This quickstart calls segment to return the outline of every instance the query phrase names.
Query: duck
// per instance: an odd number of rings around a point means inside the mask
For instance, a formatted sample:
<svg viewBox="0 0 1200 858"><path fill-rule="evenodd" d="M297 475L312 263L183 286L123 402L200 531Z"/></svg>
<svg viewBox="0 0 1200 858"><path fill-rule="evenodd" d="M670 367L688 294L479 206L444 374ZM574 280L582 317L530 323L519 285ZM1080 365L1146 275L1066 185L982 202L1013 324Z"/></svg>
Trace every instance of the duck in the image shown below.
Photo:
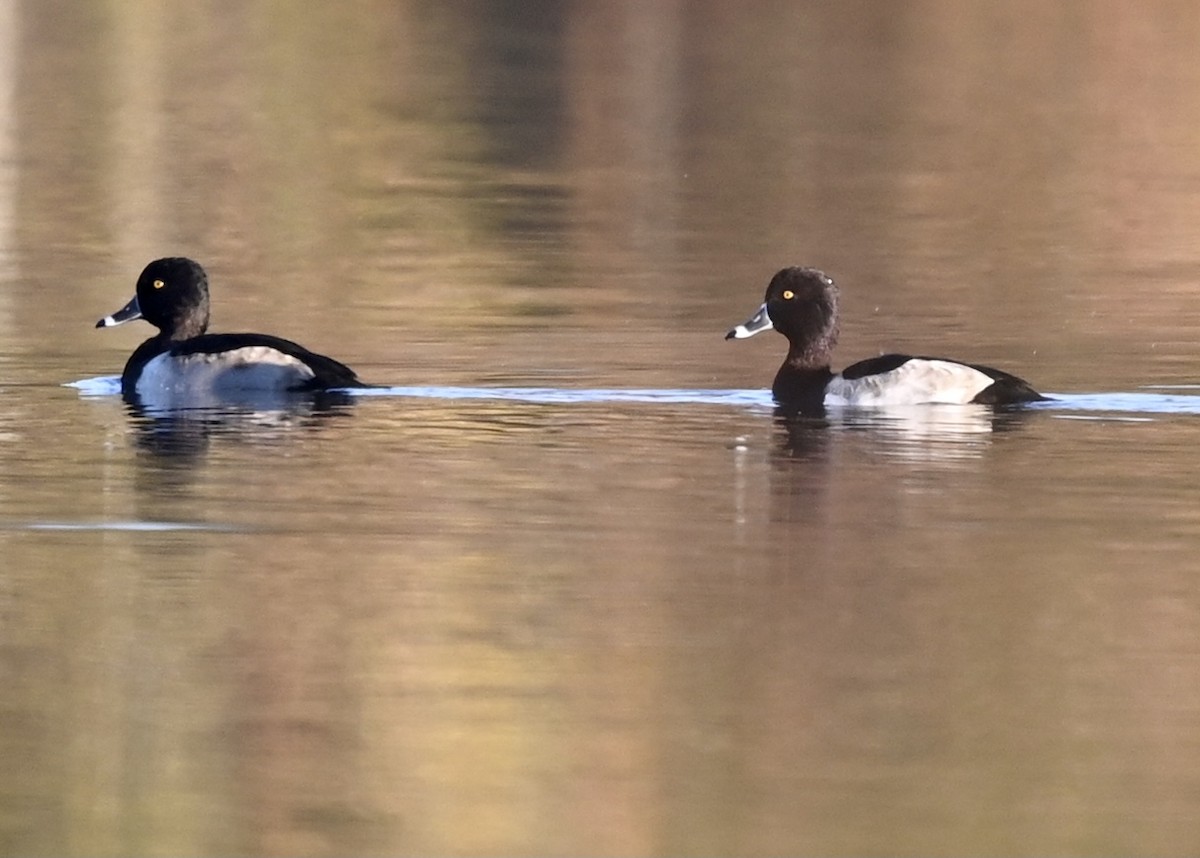
<svg viewBox="0 0 1200 858"><path fill-rule="evenodd" d="M96 322L96 328L109 328L142 318L158 329L158 333L140 344L126 362L121 377L121 391L127 397L150 397L167 393L176 398L194 393L198 397L220 394L315 392L366 386L347 365L280 337L255 333L206 333L211 315L207 273L199 263L186 257L168 257L150 261L138 278L134 297L120 309Z"/></svg>
<svg viewBox="0 0 1200 858"><path fill-rule="evenodd" d="M795 411L821 413L826 406L890 406L924 404L969 404L1007 406L1048 400L1022 378L990 367L943 358L897 354L885 354L854 363L835 374L831 369L831 357L839 336L838 288L833 279L819 268L787 267L775 274L768 285L762 305L748 320L727 331L726 339L744 339L774 328L789 340L788 354L773 380L772 393L777 404Z"/></svg>

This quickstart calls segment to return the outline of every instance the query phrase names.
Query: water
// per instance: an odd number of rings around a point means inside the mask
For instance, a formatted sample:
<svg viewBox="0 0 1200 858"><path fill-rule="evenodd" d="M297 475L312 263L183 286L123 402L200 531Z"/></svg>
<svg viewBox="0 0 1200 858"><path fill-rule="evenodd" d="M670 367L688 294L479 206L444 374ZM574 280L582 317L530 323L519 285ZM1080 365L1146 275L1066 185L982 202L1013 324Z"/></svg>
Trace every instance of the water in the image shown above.
<svg viewBox="0 0 1200 858"><path fill-rule="evenodd" d="M1200 126L1200 16L1185 2L1151 2L1124 9L956 3L393 3L97 6L0 1L0 784L0 851L9 854L1193 854L1200 839L1198 502L1200 415L1196 131ZM126 300L148 259L183 252L211 272L214 329L276 332L345 361L380 388L328 401L250 401L189 410L133 410L116 395L115 373L149 328L91 329ZM823 266L844 290L839 366L886 350L934 353L994 365L1028 379L1056 400L1003 414L975 408L834 409L822 419L777 420L766 389L783 353L778 335L725 343L723 333L758 305L770 274L788 263Z"/></svg>

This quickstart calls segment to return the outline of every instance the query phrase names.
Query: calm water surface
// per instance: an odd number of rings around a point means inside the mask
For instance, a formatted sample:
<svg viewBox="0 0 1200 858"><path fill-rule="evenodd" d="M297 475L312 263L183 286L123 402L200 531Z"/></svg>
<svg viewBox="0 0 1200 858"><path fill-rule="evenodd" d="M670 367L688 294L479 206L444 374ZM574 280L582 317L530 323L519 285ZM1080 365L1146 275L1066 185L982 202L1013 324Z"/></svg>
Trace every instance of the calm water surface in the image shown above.
<svg viewBox="0 0 1200 858"><path fill-rule="evenodd" d="M102 4L0 0L0 853L11 854L613 854L1196 854L1200 840L1200 335L1200 14L1187 2L1149 2L1120 9L1046 4L619 2L592 3ZM112 377L149 328L91 329L125 301L146 261L170 253L198 257L212 274L215 329L277 332L346 361L384 389L339 400L141 414L112 393ZM825 267L844 288L840 364L890 349L933 353L1005 367L1061 399L1004 415L966 407L832 412L823 420L777 421L765 390L783 352L779 336L726 344L722 334L756 307L772 272L795 262Z"/></svg>

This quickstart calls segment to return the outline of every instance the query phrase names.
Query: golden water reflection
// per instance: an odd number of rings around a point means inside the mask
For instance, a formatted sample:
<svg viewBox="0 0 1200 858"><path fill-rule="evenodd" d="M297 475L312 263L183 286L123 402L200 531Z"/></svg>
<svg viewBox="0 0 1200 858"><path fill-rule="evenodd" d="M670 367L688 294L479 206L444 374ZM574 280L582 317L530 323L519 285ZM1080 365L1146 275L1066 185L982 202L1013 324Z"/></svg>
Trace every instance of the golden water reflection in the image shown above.
<svg viewBox="0 0 1200 858"><path fill-rule="evenodd" d="M1002 365L1052 392L1090 393L1196 381L1195 142L1200 123L1200 14L1181 1L1106 8L1038 4L725 2L216 4L0 3L0 213L0 851L24 854L862 854L1195 852L1200 759L1195 743L1197 619L1194 413L939 412L781 422L765 407L699 402L529 402L379 395L332 407L152 416L59 385L116 371L146 330L91 331L152 256L188 252L212 269L216 328L272 330L348 361L379 384L726 390L765 387L783 353L779 337L736 346L720 339L783 263L815 263L835 273L846 295L840 363L898 348Z"/></svg>

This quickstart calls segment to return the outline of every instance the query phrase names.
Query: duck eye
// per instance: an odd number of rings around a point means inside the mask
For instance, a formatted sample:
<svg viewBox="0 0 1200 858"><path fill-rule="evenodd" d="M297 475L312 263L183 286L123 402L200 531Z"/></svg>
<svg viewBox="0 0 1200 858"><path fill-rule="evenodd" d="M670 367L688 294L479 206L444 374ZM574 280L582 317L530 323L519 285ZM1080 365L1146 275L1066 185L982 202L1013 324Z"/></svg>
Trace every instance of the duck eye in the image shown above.
<svg viewBox="0 0 1200 858"><path fill-rule="evenodd" d="M785 290L782 294L782 298L785 300L790 300L794 298L794 292L790 290Z"/></svg>
<svg viewBox="0 0 1200 858"><path fill-rule="evenodd" d="M153 288L157 290L164 288L165 284L163 280L157 279L153 281Z"/></svg>

